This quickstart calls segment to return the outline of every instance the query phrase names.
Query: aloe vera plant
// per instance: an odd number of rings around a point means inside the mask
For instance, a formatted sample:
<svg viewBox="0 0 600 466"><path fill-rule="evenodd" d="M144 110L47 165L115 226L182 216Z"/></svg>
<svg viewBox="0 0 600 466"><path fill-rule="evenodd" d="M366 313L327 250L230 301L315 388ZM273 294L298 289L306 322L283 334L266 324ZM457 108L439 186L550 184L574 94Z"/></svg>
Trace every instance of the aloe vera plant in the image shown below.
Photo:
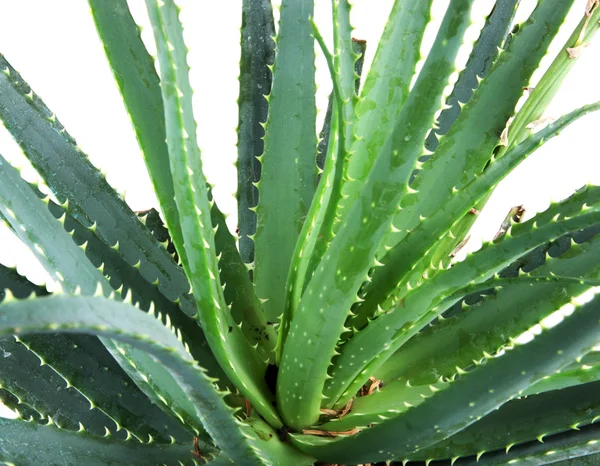
<svg viewBox="0 0 600 466"><path fill-rule="evenodd" d="M125 0L88 0L94 20L135 132L162 211L133 212L90 162L51 111L4 57L0 55L0 118L53 194L25 181L11 164L0 157L0 217L29 248L58 288L53 293L0 265L0 401L19 414L15 419L0 419L0 461L4 464L207 464L265 465L360 464L395 461L413 464L597 464L600 460L600 202L600 187L588 185L523 223L521 208L511 211L495 239L460 261L451 261L497 184L539 147L582 116L600 109L600 103L588 103L535 132L530 125L539 120L579 55L600 28L598 0L589 0L580 22L522 106L517 104L575 1L541 0L524 24L513 25L519 0L496 0L463 70L455 67L476 0L450 0L433 44L421 67L417 67L433 0L395 1L376 52L360 86L365 43L352 37L349 0L333 0L333 50L329 50L313 19L314 0L282 0L277 35L270 0L244 0L242 11L238 145L239 237L230 232L203 173L179 10L174 0L145 0L157 49L156 63L147 51ZM334 86L324 127L317 141L315 86L315 46L322 48Z"/></svg>

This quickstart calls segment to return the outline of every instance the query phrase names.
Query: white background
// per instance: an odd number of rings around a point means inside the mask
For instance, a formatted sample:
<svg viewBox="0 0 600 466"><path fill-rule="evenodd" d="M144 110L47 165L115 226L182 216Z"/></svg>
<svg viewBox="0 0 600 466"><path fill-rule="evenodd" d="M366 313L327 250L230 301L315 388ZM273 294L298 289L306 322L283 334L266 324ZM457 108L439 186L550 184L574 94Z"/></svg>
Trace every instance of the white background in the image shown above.
<svg viewBox="0 0 600 466"><path fill-rule="evenodd" d="M157 205L133 131L108 65L85 0L0 0L0 51L56 114L96 166L107 172L108 181L121 192L126 191L126 199L134 210L143 210ZM236 223L236 206L233 194L236 184L235 172L239 45L239 30L241 19L241 0L179 0L188 47L198 132L206 174L211 182L216 183L215 195L220 208L230 215L230 226ZM546 207L551 199L561 200L586 182L600 184L600 113L585 117L542 148L500 185L472 231L472 239L466 249L475 249L482 239L491 239L510 207L523 203L528 218ZM556 117L586 103L600 100L600 38L587 49L547 112L547 116ZM356 29L354 36L368 41L366 64L368 68L393 0L355 0L352 20ZM0 229L0 261L7 265L19 264L19 270L38 283L46 280L28 253L5 229ZM576 0L574 8L532 83L536 81L582 17L587 0ZM144 27L143 37L150 51L154 54L154 44L143 0L128 0L137 22ZM27 167L20 150L4 129L0 127L0 153L19 166ZM318 51L318 106L323 110L331 87L326 69ZM330 36L330 1L316 0L315 18L325 36ZM475 39L483 19L494 2L490 0L477 0L469 38ZM517 20L522 21L536 4L535 0L523 0ZM435 0L434 13L438 20L449 0ZM433 21L424 48L425 53L437 22ZM36 174L25 168L24 176L32 181Z"/></svg>

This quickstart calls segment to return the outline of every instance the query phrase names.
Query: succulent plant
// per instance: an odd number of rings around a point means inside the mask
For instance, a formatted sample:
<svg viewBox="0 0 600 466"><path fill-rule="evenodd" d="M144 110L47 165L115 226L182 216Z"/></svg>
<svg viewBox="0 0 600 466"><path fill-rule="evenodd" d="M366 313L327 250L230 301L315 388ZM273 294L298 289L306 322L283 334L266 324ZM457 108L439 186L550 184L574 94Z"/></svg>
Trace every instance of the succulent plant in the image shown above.
<svg viewBox="0 0 600 466"><path fill-rule="evenodd" d="M173 0L145 0L158 50L156 68L124 0L89 0L95 23L137 136L161 209L135 213L113 189L15 69L0 55L0 118L47 185L26 183L17 169L0 157L0 213L7 224L34 254L59 289L51 293L5 266L0 267L0 349L0 400L20 416L0 421L0 461L4 464L212 464L261 465L360 464L388 461L422 464L599 464L600 456L600 276L600 187L588 185L525 222L520 207L511 211L494 239L459 262L452 259L497 184L532 152L576 119L600 108L600 102L586 105L541 128L534 128L564 78L600 26L598 0L589 0L579 25L522 106L516 106L575 0L540 0L526 22L512 27L519 0L497 0L463 69L455 69L475 0L450 0L436 38L419 72L420 49L433 0L395 2L363 86L359 85L365 43L353 39L348 0L332 0L334 48L330 52L312 19L313 0L282 0L277 37L270 0L243 0L238 142L239 239L229 231L202 171L179 11ZM333 82L330 109L318 144L315 96L315 43L322 48Z"/></svg>

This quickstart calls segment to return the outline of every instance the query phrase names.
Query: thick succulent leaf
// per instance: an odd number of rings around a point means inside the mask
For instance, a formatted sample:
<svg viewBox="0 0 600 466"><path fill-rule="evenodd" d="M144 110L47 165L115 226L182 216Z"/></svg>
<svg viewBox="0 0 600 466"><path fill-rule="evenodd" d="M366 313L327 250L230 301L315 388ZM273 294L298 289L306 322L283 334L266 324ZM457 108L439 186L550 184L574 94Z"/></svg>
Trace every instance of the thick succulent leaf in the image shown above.
<svg viewBox="0 0 600 466"><path fill-rule="evenodd" d="M600 383L589 383L565 389L513 400L448 439L409 456L409 460L432 460L471 456L508 448L536 440L543 442L546 437L586 425L600 418Z"/></svg>
<svg viewBox="0 0 600 466"><path fill-rule="evenodd" d="M507 151L524 140L533 129L527 127L540 118L560 88L563 81L579 60L571 56L568 50L577 48L583 44L589 44L594 38L600 29L600 10L597 3L591 1L586 8L593 8L589 15L582 11L582 18L573 32L561 48L559 53L535 87L531 90L527 99L510 124L507 135L507 146L502 148L499 153L500 157Z"/></svg>
<svg viewBox="0 0 600 466"><path fill-rule="evenodd" d="M353 85L354 77L352 62L346 63L350 69L342 70L342 57L346 55L341 46L342 38L336 40L338 49L333 56L328 50L323 38L311 19L314 36L323 51L333 80L335 108L332 113L333 122L330 129L331 135L325 168L311 205L295 248L288 277L286 306L282 317L279 333L277 360L279 361L294 313L299 303L307 281L327 248L333 236L332 228L338 203L341 198L341 190L344 164L346 157L347 137L352 138L352 124L354 113L355 91L354 86L343 85L344 75L350 73ZM349 27L349 7L346 2L345 19L340 21ZM334 8L334 15L338 10ZM353 57L346 57L348 61Z"/></svg>
<svg viewBox="0 0 600 466"><path fill-rule="evenodd" d="M264 440L248 423L240 422L234 415L234 410L223 401L224 394L218 391L213 382L186 350L176 336L157 319L127 304L101 298L58 296L53 296L34 300L6 303L0 308L0 335L52 332L80 333L96 335L115 340L144 352L167 371L186 395L206 429L216 443L238 465L262 465L275 459L283 465L286 457L292 459L299 454L289 447L283 445L273 433Z"/></svg>
<svg viewBox="0 0 600 466"><path fill-rule="evenodd" d="M454 0L449 8L431 52L400 116L396 122L395 130L378 159L361 194L349 215L341 219L343 223L307 287L294 317L284 349L278 380L278 406L287 424L299 430L313 424L318 419L323 386L328 376L327 371L352 303L356 301L356 294L373 263L376 252L390 228L390 214L395 212L397 202L407 188L408 179L422 148L427 131L439 106L443 91L454 68L454 58L462 42L464 32L470 23L471 0Z"/></svg>
<svg viewBox="0 0 600 466"><path fill-rule="evenodd" d="M185 465L198 464L194 459L192 442L167 444L155 443L140 443L135 440L121 440L113 438L109 435L105 437L90 434L82 424L79 432L62 429L52 422L44 425L22 419L0 419L0 461L4 464L83 464L92 466L146 464ZM199 445L199 450L209 458L218 451L208 445Z"/></svg>
<svg viewBox="0 0 600 466"><path fill-rule="evenodd" d="M0 347L4 356L2 370L0 374L0 385L18 398L1 396L2 401L11 403L10 408L22 411L28 407L33 407L39 416L50 416L64 428L77 428L79 422L85 423L86 429L92 433L102 435L108 427L117 438L131 434L145 441L150 434L156 440L168 441L171 436L181 440L190 436L174 419L165 414L148 399L130 379L96 337L59 334L22 336L18 341L13 336L0 339ZM40 296L48 294L44 288L34 285L14 270L0 266L0 298L4 300L5 290L9 290L14 297L22 299L34 294Z"/></svg>
<svg viewBox="0 0 600 466"><path fill-rule="evenodd" d="M574 32L561 48L561 52L556 57L546 72L534 88L528 88L528 97L523 106L517 113L511 122L506 133L506 139L507 147L498 147L496 157L501 157L509 148L513 148L515 144L522 142L532 130L526 126L541 117L556 94L562 83L577 61L569 56L567 49L577 47L582 44L590 42L600 28L600 11L596 8L589 18L584 15ZM446 268L452 260L451 254L455 247L463 241L478 216L468 214L452 228L452 234L447 235L440 243L432 258L432 262L437 263L441 261ZM476 211L481 211L489 200L489 195L473 206Z"/></svg>
<svg viewBox="0 0 600 466"><path fill-rule="evenodd" d="M153 284L157 279L160 292L173 301L181 298L183 310L191 315L195 312L195 305L189 294L189 284L183 272L168 253L141 223L135 214L109 185L101 174L78 148L75 142L51 112L4 57L0 55L0 117L33 165L61 203L67 201L69 212L85 226L94 227L99 238L106 244L115 248L128 264L140 264L140 272L145 279Z"/></svg>
<svg viewBox="0 0 600 466"><path fill-rule="evenodd" d="M64 291L74 294L111 296L115 299L121 299L114 294L108 281L87 259L83 250L76 246L57 220L51 214L28 184L21 179L17 171L3 160L0 172L0 209L19 237L32 251L46 271L51 275ZM203 432L202 424L186 394L178 385L173 377L165 371L163 366L142 352L136 352L134 348L119 344L103 337L102 342L141 390L168 414L181 412L185 413L185 422L197 432Z"/></svg>
<svg viewBox="0 0 600 466"><path fill-rule="evenodd" d="M275 53L275 28L271 0L243 0L242 7L241 50L239 83L240 89L238 100L239 110L238 135L238 158L237 162L238 182L237 194L238 202L239 247L243 262L252 263L254 259L254 243L251 237L256 231L256 214L254 210L258 202L258 189L254 184L260 181L261 167L259 159L264 150L263 138L265 133L263 125L267 121L268 107L266 96L270 93L272 79L269 67L273 64Z"/></svg>
<svg viewBox="0 0 600 466"><path fill-rule="evenodd" d="M173 236L174 244L183 244L183 240L176 203L166 140L165 117L159 81L152 58L148 53L141 39L139 31L130 13L125 0L110 3L102 1L90 0L91 9L110 64L131 119L168 226L168 234ZM224 256L220 262L222 279L237 299L226 297L228 303L234 303L233 312L238 323L244 322L243 332L252 344L258 343L263 358L267 359L275 345L275 335L260 312L260 304L253 292L246 268L240 263L234 239L227 229L223 215L214 203L210 206L214 226L221 228L214 240L219 255L222 251ZM200 331L198 342L203 343L205 339ZM258 32L253 40L258 41ZM182 262L186 264L185 255Z"/></svg>
<svg viewBox="0 0 600 466"><path fill-rule="evenodd" d="M509 37L509 32L520 0L498 0L493 7L475 44L465 67L461 72L446 103L449 107L444 110L437 119L436 128L430 134L425 145L429 151L434 152L438 144L438 137L447 133L460 114L462 108L472 97L478 86L481 79L485 79L498 55L502 46L506 47ZM434 255L435 262L443 261L448 262L451 258L450 253L463 241L475 220L476 216L467 215L459 225L453 229L453 237L449 235L441 240ZM477 205L476 209L481 210L485 202ZM428 160L429 156L421 158L422 162Z"/></svg>
<svg viewBox="0 0 600 466"><path fill-rule="evenodd" d="M583 427L579 430L566 432L544 438L544 444L537 441L513 447L507 454L504 450L485 455L478 460L474 457L464 461L456 461L456 466L501 466L515 464L526 466L539 466L551 464L553 466L595 466L600 456L600 443L598 439L600 435L600 424L596 423Z"/></svg>
<svg viewBox="0 0 600 466"><path fill-rule="evenodd" d="M395 418L386 421L351 436L328 439L305 435L292 435L293 443L300 449L329 462L365 462L404 458L418 450L425 448L458 432L503 404L543 377L556 372L576 358L588 352L596 344L600 322L598 318L600 299L597 294L592 300L578 307L568 316L563 313L563 321L552 327L541 323L542 332L526 344L516 343L510 351L488 360L485 364L470 372L459 376L444 389L436 392L421 403Z"/></svg>
<svg viewBox="0 0 600 466"><path fill-rule="evenodd" d="M440 321L417 334L404 345L372 375L378 379L388 382L403 377L415 384L430 383L441 377L451 377L458 367L465 369L484 357L484 353L492 354L540 320L569 302L571 298L584 292L588 286L574 283L548 283L515 285L495 290L493 294L482 297L474 296L470 305L463 304L462 312ZM533 276L552 274L567 276L600 276L600 266L596 258L600 251L600 236L596 236L590 242L572 246L569 251L554 259L548 258L543 265L529 273ZM569 245L572 238L560 238Z"/></svg>
<svg viewBox="0 0 600 466"><path fill-rule="evenodd" d="M414 386L404 380L397 380L390 383L385 383L382 388L378 387L369 394L357 397L353 400L350 411L341 418L331 420L319 426L322 430L334 432L344 432L351 431L356 428L365 428L380 423L384 420L392 418L415 407L438 391L448 387L448 382L438 381L434 383Z"/></svg>
<svg viewBox="0 0 600 466"><path fill-rule="evenodd" d="M264 380L266 365L254 347L250 344L234 321L225 300L219 274L219 266L215 248L215 239L210 210L211 204L202 169L201 154L196 141L196 127L192 107L192 91L189 79L182 25L179 21L177 8L172 0L162 2L147 0L146 2L158 50L169 156L175 191L175 197L180 216L184 244L175 244L178 251L185 249L187 262L183 264L192 286L198 309L197 317L201 324L213 353L230 379L272 426L280 427L281 423L270 401L272 397Z"/></svg>
<svg viewBox="0 0 600 466"><path fill-rule="evenodd" d="M152 58L147 51L141 37L140 30L131 15L126 0L88 0L98 33L102 41L107 58L129 114L153 185L171 234L179 244L182 240L182 236L178 213L174 198L174 191L169 162L166 142L165 123L159 80Z"/></svg>
<svg viewBox="0 0 600 466"><path fill-rule="evenodd" d="M273 360L277 336L273 326L268 323L262 311L261 304L254 292L246 267L243 263L236 247L234 239L227 227L225 217L214 204L211 210L212 225L216 227L215 240L216 253L219 259L220 275L221 281L224 285L224 296L227 304L231 306L231 313L236 323L241 326L242 331L251 344L257 344L257 350L265 360ZM208 344L199 326L180 325L170 314L171 323L182 332L182 337L197 361L201 361L204 368L208 370L211 375L224 381L228 380L223 371L216 361L211 352L209 359L206 355L196 356L194 352L195 346L200 345L209 352ZM143 221L151 230L158 240L169 245L173 245L168 232L161 220L157 211L153 209L143 215ZM201 334L190 340L184 339L190 330ZM234 386L229 381L227 388L234 390ZM167 312L160 306L154 305L163 312ZM133 303L137 297L134 289ZM144 306L139 305L142 309L147 310Z"/></svg>
<svg viewBox="0 0 600 466"><path fill-rule="evenodd" d="M543 144L558 134L566 127L588 113L600 110L600 102L584 106L564 116L537 133L531 136L501 158L493 160L483 174L475 176L473 180L461 189L454 189L444 203L444 209L439 209L429 217L421 219L420 223L399 243L386 254L387 264L376 271L367 291L366 299L353 310L357 315L353 322L359 329L366 325L367 319L373 317L378 307L389 308L384 302L393 292L394 288L403 288L410 277L428 276L437 269L442 270L446 267L442 264L429 262L436 240L452 231L453 227L461 223L461 219L468 214L473 204L487 198L489 192L517 166ZM376 282L377 288L372 284Z"/></svg>
<svg viewBox="0 0 600 466"><path fill-rule="evenodd" d="M159 312L165 325L171 326L180 332L183 343L187 345L190 352L202 365L211 376L219 379L219 385L224 389L235 390L210 350L203 332L197 321L185 314L177 304L164 297L156 285L150 283L143 278L137 267L129 265L114 249L109 247L98 238L94 229L89 229L83 226L63 208L49 201L48 206L51 213L58 219L62 219L65 230L71 234L74 242L84 248L86 256L92 264L100 270L110 283L113 289L117 290L123 299L130 299L132 303L146 312L152 308ZM151 218L155 231L161 232L160 227L164 228L159 218ZM156 232L152 233L159 239ZM148 218L146 222L148 227Z"/></svg>
<svg viewBox="0 0 600 466"><path fill-rule="evenodd" d="M259 298L268 300L263 305L268 319L275 322L283 312L286 298L286 282L295 246L315 192L317 171L315 161L317 146L315 121L316 117L315 90L315 66L314 45L309 18L313 13L313 0L284 0L281 5L279 31L276 42L277 50L273 71L273 83L271 93L268 98L269 113L265 128L264 153L260 159L262 166L261 180L258 184L259 198L256 209L257 219L257 229L254 237L255 255L254 281Z"/></svg>
<svg viewBox="0 0 600 466"><path fill-rule="evenodd" d="M400 347L443 310L434 308L466 286L482 284L509 265L519 257L539 246L570 232L597 224L600 220L600 188L590 187L579 191L574 195L524 223L516 225L496 242L486 244L478 251L448 270L443 270L429 278L421 277L417 284L409 283L403 288L394 309L384 312L344 345L342 350L345 364L336 365L332 374L336 382L334 394L329 402L342 404L351 398L372 374ZM462 296L454 296L456 302Z"/></svg>
<svg viewBox="0 0 600 466"><path fill-rule="evenodd" d="M332 117L334 96L333 91L329 96L327 109L322 128L319 134L319 142L317 148L317 167L322 171L324 168L330 138ZM354 70L357 76L355 83L355 90L358 95L360 87L363 67L367 45L366 41L353 38L352 41L352 45L355 56L357 56L354 67ZM319 180L321 176L319 173Z"/></svg>
<svg viewBox="0 0 600 466"><path fill-rule="evenodd" d="M99 287L99 293L109 296L113 291L108 282L104 280L103 275L90 264L82 250L74 245L69 235L63 231L60 224L44 206L44 202L40 200L27 183L22 180L17 170L0 156L0 211L15 233L31 250L39 261L43 264L50 275L62 288L74 290L78 288L82 294L94 294Z"/></svg>
<svg viewBox="0 0 600 466"><path fill-rule="evenodd" d="M453 189L463 187L477 175L482 173L500 139L502 133L532 75L547 52L548 47L561 25L574 0L567 0L557 4L547 1L540 2L530 17L497 60L487 77L482 81L475 94L464 107L461 113L447 134L441 138L434 157L423 164L411 186L414 192L402 199L400 210L393 221L399 231L388 238L386 245L391 248L408 235L419 224L421 217L429 218L452 193ZM378 282L374 275L371 287L377 290ZM384 258L385 265L392 263Z"/></svg>
<svg viewBox="0 0 600 466"><path fill-rule="evenodd" d="M581 384L586 384L600 380L600 352L594 351L589 353L579 360L566 367L559 373L548 377L541 380L528 389L523 392L523 396L535 395L546 392L556 390L560 390Z"/></svg>
<svg viewBox="0 0 600 466"><path fill-rule="evenodd" d="M317 236L314 248L303 251L310 260L304 278L299 288L302 292L319 264L334 235L333 231L338 207L343 200L342 189L344 182L344 168L349 159L351 147L356 137L354 130L355 113L358 100L356 93L358 83L355 72L357 57L353 50L360 47L358 42L352 42L352 28L350 21L351 6L347 0L332 0L333 12L334 48L329 67L331 75L337 89L334 93L340 101L336 103L337 116L333 114L333 118L338 118L337 138L332 145L331 152L327 154L327 164L322 175L324 189L322 200L311 204L311 210L322 205L323 214L318 214L322 219L317 218L312 226L313 234ZM306 223L314 219L310 212L307 218ZM320 41L322 50L325 46L324 42Z"/></svg>
<svg viewBox="0 0 600 466"><path fill-rule="evenodd" d="M436 122L436 127L427 138L426 148L433 152L438 144L438 136L447 134L451 127L458 117L461 111L461 107L471 99L479 86L479 81L487 76L509 34L515 14L521 0L497 0L488 16L479 36L474 45L465 67L460 73L451 93L446 100L447 107L441 113Z"/></svg>
<svg viewBox="0 0 600 466"><path fill-rule="evenodd" d="M344 197L339 208L339 216L343 217L352 206L353 201L357 198L375 160L387 141L408 98L411 83L416 71L417 62L421 59L420 49L426 27L430 20L431 0L412 2L396 0L391 11L372 63L356 106L357 119L354 128L356 139L351 148L352 156L348 162L347 173L349 181L344 184ZM335 231L339 228L341 224L335 224Z"/></svg>

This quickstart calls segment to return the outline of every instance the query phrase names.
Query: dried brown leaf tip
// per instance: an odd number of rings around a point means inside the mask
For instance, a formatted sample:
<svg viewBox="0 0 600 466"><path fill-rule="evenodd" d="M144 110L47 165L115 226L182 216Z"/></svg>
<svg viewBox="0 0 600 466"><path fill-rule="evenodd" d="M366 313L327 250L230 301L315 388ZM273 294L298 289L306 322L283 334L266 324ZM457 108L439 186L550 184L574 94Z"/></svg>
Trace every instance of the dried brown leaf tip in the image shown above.
<svg viewBox="0 0 600 466"><path fill-rule="evenodd" d="M510 117L508 120L506 125L500 137L500 145L504 146L508 146L508 133L510 125L514 119L514 117Z"/></svg>
<svg viewBox="0 0 600 466"><path fill-rule="evenodd" d="M600 0L588 0L585 13L588 18L592 16L591 15L594 9L599 6Z"/></svg>
<svg viewBox="0 0 600 466"><path fill-rule="evenodd" d="M529 123L526 127L526 129L536 130L540 127L552 122L555 121L555 118L547 116L533 121Z"/></svg>
<svg viewBox="0 0 600 466"><path fill-rule="evenodd" d="M567 48L566 50L569 55L569 58L572 59L578 58L583 52L590 44L586 42L578 46L571 48Z"/></svg>
<svg viewBox="0 0 600 466"><path fill-rule="evenodd" d="M329 431L314 429L306 429L302 431L303 434L310 435L329 437L347 436L352 435L359 433L361 429L357 427L346 431Z"/></svg>

